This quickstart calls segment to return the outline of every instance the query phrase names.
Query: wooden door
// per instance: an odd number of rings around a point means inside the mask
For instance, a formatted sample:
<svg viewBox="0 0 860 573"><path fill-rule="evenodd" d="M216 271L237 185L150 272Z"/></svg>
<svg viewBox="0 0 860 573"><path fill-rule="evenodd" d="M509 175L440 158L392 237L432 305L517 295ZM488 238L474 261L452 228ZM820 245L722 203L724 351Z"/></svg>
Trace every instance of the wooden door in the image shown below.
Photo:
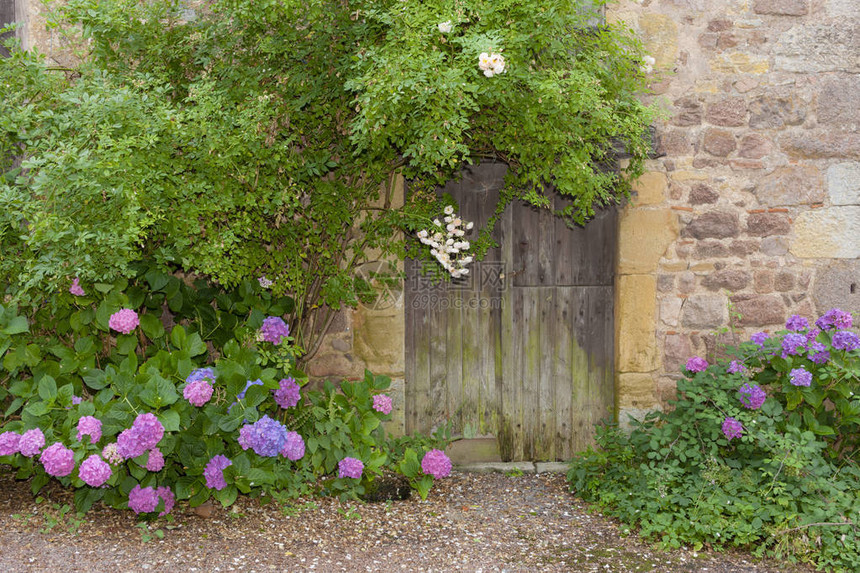
<svg viewBox="0 0 860 573"><path fill-rule="evenodd" d="M439 284L422 275L418 263L407 262L406 307L406 400L407 430L427 433L449 422L454 435L469 437L495 436L504 460L563 460L592 443L593 425L603 419L611 419L614 402L614 298L613 293L617 210L605 209L584 228L571 228L547 211L517 201L507 207L495 229L495 238L499 246L473 267L469 278ZM462 217L482 227L494 212L506 169L504 164L484 164L466 169L460 181L450 183L443 189L459 202Z"/></svg>

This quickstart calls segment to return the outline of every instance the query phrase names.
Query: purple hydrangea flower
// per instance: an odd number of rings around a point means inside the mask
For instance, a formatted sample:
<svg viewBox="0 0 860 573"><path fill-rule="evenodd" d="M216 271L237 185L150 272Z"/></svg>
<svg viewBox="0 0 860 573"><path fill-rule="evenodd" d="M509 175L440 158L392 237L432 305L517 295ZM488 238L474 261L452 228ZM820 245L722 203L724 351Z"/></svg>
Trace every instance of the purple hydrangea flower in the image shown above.
<svg viewBox="0 0 860 573"><path fill-rule="evenodd" d="M700 372L706 370L709 366L707 361L702 358L697 356L693 356L687 361L686 365L686 369L690 372Z"/></svg>
<svg viewBox="0 0 860 573"><path fill-rule="evenodd" d="M281 408L285 409L296 406L300 399L300 388L293 377L280 380L279 389L274 390L274 398L276 402Z"/></svg>
<svg viewBox="0 0 860 573"><path fill-rule="evenodd" d="M750 340L757 345L762 347L769 337L768 337L767 333L763 332L759 332L754 334L750 338Z"/></svg>
<svg viewBox="0 0 860 573"><path fill-rule="evenodd" d="M79 278L75 277L69 289L70 293L76 296L85 296L85 292L82 288L79 283Z"/></svg>
<svg viewBox="0 0 860 573"><path fill-rule="evenodd" d="M451 474L452 465L451 461L443 451L436 449L432 449L425 454L421 462L422 472L427 475L431 475L437 479L445 477Z"/></svg>
<svg viewBox="0 0 860 573"><path fill-rule="evenodd" d="M373 409L385 415L390 414L393 408L392 399L390 396L383 394L373 395Z"/></svg>
<svg viewBox="0 0 860 573"><path fill-rule="evenodd" d="M727 417L722 424L722 431L726 437L730 440L741 437L743 433L743 428L742 423L732 417Z"/></svg>
<svg viewBox="0 0 860 573"><path fill-rule="evenodd" d="M727 368L727 372L735 374L736 373L747 373L747 368L744 363L736 360L732 360L729 364Z"/></svg>
<svg viewBox="0 0 860 573"><path fill-rule="evenodd" d="M74 452L66 447L60 442L56 442L45 449L40 456L40 460L47 474L57 477L62 477L70 475L75 468L74 456Z"/></svg>
<svg viewBox="0 0 860 573"><path fill-rule="evenodd" d="M151 487L142 488L140 485L136 485L129 493L129 502L128 500L129 509L133 510L136 514L143 513L149 513L155 510L159 502L159 496L155 489Z"/></svg>
<svg viewBox="0 0 860 573"><path fill-rule="evenodd" d="M810 344L816 340L821 331L817 328L813 327L806 334L806 338L807 344Z"/></svg>
<svg viewBox="0 0 860 573"><path fill-rule="evenodd" d="M785 335L782 341L782 345L783 355L798 355L804 351L806 343L806 338L804 335L796 333L790 333Z"/></svg>
<svg viewBox="0 0 860 573"><path fill-rule="evenodd" d="M139 318L137 313L131 309L121 309L121 310L111 315L109 322L109 326L111 329L124 334L130 334L139 324Z"/></svg>
<svg viewBox="0 0 860 573"><path fill-rule="evenodd" d="M822 330L828 330L832 328L846 329L851 328L853 321L852 314L844 311L837 308L833 308L826 313L816 321L816 325Z"/></svg>
<svg viewBox="0 0 860 573"><path fill-rule="evenodd" d="M824 364L830 360L830 354L826 345L816 341L809 344L809 350L810 352L809 357L811 361L817 364Z"/></svg>
<svg viewBox="0 0 860 573"><path fill-rule="evenodd" d="M802 367L800 368L792 369L790 373L790 383L795 386L799 386L810 387L812 380L812 373Z"/></svg>
<svg viewBox="0 0 860 573"><path fill-rule="evenodd" d="M848 351L854 350L860 347L860 339L855 333L848 331L838 331L832 335L832 346L836 349Z"/></svg>
<svg viewBox="0 0 860 573"><path fill-rule="evenodd" d="M145 413L137 416L131 428L121 432L117 438L117 452L125 459L130 459L142 455L145 451L153 449L162 438L164 433L164 428L155 415L151 413Z"/></svg>
<svg viewBox="0 0 860 573"><path fill-rule="evenodd" d="M302 458L305 453L305 444L303 438L296 432L290 430L287 434L287 439L283 447L280 452L281 455L292 461L296 461Z"/></svg>
<svg viewBox="0 0 860 573"><path fill-rule="evenodd" d="M197 407L200 407L206 404L212 397L214 389L210 383L204 380L191 381L186 385L183 391L183 396L188 402Z"/></svg>
<svg viewBox="0 0 860 573"><path fill-rule="evenodd" d="M289 336L289 327L280 317L270 316L265 319L260 329L260 333L263 340L275 344L279 344L285 338Z"/></svg>
<svg viewBox="0 0 860 573"><path fill-rule="evenodd" d="M82 403L83 399L84 398L74 395L72 397L72 404L74 405L78 405Z"/></svg>
<svg viewBox="0 0 860 573"><path fill-rule="evenodd" d="M163 486L156 489L156 493L160 499L164 502L164 510L157 515L162 516L169 514L174 506L175 502L175 496L172 491L167 486Z"/></svg>
<svg viewBox="0 0 860 573"><path fill-rule="evenodd" d="M762 406L768 396L765 391L757 385L746 383L739 390L739 398L741 402L746 408L754 410L758 409Z"/></svg>
<svg viewBox="0 0 860 573"><path fill-rule="evenodd" d="M163 455L161 451L156 447L149 451L147 462L145 468L149 471L153 472L157 472L162 470L165 464Z"/></svg>
<svg viewBox="0 0 860 573"><path fill-rule="evenodd" d="M81 463L78 475L86 484L92 487L100 487L106 483L112 475L112 471L109 464L102 460L98 454L92 454Z"/></svg>
<svg viewBox="0 0 860 573"><path fill-rule="evenodd" d="M102 457L109 463L115 465L122 463L124 459L119 453L117 443L110 443L103 448L102 453Z"/></svg>
<svg viewBox="0 0 860 573"><path fill-rule="evenodd" d="M13 455L19 452L19 443L21 436L15 432L9 431L0 434L0 456Z"/></svg>
<svg viewBox="0 0 860 573"><path fill-rule="evenodd" d="M350 457L345 457L338 462L338 471L339 469L338 477L341 478L347 477L356 479L361 478L364 466L363 462L358 459Z"/></svg>
<svg viewBox="0 0 860 573"><path fill-rule="evenodd" d="M102 433L102 424L100 420L92 416L84 416L78 421L77 428L77 440L81 442L84 436L90 436L90 443L96 444L100 440Z"/></svg>
<svg viewBox="0 0 860 573"><path fill-rule="evenodd" d="M247 424L240 429L240 434L238 442L242 448L246 450L250 447L256 453L261 456L268 457L274 457L278 455L287 441L287 435L288 431L285 426L265 415L254 424Z"/></svg>
<svg viewBox="0 0 860 573"><path fill-rule="evenodd" d="M36 428L27 431L22 435L18 443L19 452L26 457L32 457L37 454L40 453L45 444L45 437L41 429Z"/></svg>
<svg viewBox="0 0 860 573"><path fill-rule="evenodd" d="M791 331L798 332L808 328L809 324L807 319L799 315L792 315L786 323L786 329Z"/></svg>
<svg viewBox="0 0 860 573"><path fill-rule="evenodd" d="M210 459L205 468L203 474L206 481L206 486L219 491L228 486L223 475L223 470L233 463L225 456L219 454Z"/></svg>

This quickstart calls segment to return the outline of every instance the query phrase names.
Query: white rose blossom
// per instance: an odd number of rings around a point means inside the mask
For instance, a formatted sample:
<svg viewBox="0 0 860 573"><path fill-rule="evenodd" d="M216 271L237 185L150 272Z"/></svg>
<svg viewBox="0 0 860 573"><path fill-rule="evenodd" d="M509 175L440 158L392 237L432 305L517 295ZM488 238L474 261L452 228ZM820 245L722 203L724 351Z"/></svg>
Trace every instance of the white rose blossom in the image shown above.
<svg viewBox="0 0 860 573"><path fill-rule="evenodd" d="M452 23L449 19L448 21L442 22L438 24L438 28L439 32L443 34L447 34L451 32L452 30Z"/></svg>
<svg viewBox="0 0 860 573"><path fill-rule="evenodd" d="M465 235L465 231L473 228L473 222L464 222L460 216L455 214L453 206L444 207L445 233L436 230L431 236L430 231L423 229L418 231L417 235L421 243L430 247L430 253L453 278L459 278L469 274L468 269L464 267L475 259L471 256L464 253L470 248L470 242L457 239ZM434 219L433 224L437 227L444 226L438 219Z"/></svg>
<svg viewBox="0 0 860 573"><path fill-rule="evenodd" d="M479 67L483 72L486 77L491 77L505 72L505 59L501 54L484 52L479 55Z"/></svg>

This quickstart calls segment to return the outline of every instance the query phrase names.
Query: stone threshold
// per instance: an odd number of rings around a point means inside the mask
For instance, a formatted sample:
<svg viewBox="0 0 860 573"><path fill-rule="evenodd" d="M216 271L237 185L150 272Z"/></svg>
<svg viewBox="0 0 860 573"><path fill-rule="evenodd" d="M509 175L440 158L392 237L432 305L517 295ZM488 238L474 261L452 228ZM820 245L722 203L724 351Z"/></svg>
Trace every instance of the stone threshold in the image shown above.
<svg viewBox="0 0 860 573"><path fill-rule="evenodd" d="M568 469L568 464L563 462L489 462L457 464L453 467L461 472L486 473L496 472L498 473L519 472L531 474L550 473L566 473Z"/></svg>

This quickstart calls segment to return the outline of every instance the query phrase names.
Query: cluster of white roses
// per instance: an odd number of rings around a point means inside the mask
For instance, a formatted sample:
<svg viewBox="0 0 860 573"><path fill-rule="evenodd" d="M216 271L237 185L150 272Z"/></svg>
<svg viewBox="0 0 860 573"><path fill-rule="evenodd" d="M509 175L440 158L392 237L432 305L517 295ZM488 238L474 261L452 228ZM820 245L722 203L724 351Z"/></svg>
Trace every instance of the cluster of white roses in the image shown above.
<svg viewBox="0 0 860 573"><path fill-rule="evenodd" d="M484 52L479 55L479 67L487 78L492 77L505 71L505 59L501 54Z"/></svg>
<svg viewBox="0 0 860 573"><path fill-rule="evenodd" d="M454 211L454 207L449 205L444 208L444 223L438 219L433 220L434 227L430 230L420 230L417 235L422 244L430 246L430 252L453 278L459 278L468 274L470 270L464 267L473 261L473 256L465 254L470 247L470 243L462 239L466 232L474 227L472 222L465 223Z"/></svg>
<svg viewBox="0 0 860 573"><path fill-rule="evenodd" d="M655 58L649 55L645 55L643 59L644 63L641 69L645 74L650 74L653 70L656 63Z"/></svg>

